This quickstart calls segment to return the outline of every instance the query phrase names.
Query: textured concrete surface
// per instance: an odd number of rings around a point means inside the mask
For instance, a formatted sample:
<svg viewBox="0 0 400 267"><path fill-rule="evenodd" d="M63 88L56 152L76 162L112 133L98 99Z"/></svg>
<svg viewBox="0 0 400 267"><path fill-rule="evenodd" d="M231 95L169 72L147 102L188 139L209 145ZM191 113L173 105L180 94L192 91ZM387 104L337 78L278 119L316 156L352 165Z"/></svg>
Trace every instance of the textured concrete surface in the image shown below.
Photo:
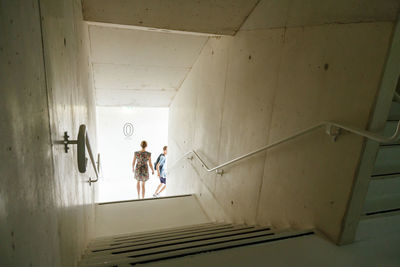
<svg viewBox="0 0 400 267"><path fill-rule="evenodd" d="M393 22L350 23L336 23L324 25L269 29L262 22L266 18L262 1L247 20L253 23L237 33L235 37L210 38L170 107L170 162L174 162L181 154L193 148L199 151L209 165L214 166L264 145L290 135L323 120L333 120L364 128L366 127L379 85L381 75L393 28ZM329 137L319 130L266 153L262 153L226 169L223 177L204 172L198 162L180 162L171 172L171 188L179 192L203 193L199 200L207 207L215 207L210 216L222 216L216 211L222 209L226 217L238 222L266 224L280 228L285 227L302 228L317 227L334 241L338 238L363 144L362 138L348 134L342 135L337 143L332 143ZM372 17L384 21L394 19L390 6L385 8L383 17ZM350 12L347 19L357 21L358 17ZM361 14L367 14L361 6L358 10ZM317 9L321 5L315 4L312 8Z"/></svg>
<svg viewBox="0 0 400 267"><path fill-rule="evenodd" d="M89 21L128 25L140 26L144 27L195 32L232 35L237 31L255 6L259 0L208 0L196 1L174 0L165 1L163 0L149 0L144 2L139 0L85 0L83 3L85 20Z"/></svg>
<svg viewBox="0 0 400 267"><path fill-rule="evenodd" d="M91 54L91 62L93 66L94 84L96 92L97 105L106 106L123 106L168 107L201 51L208 37L196 35L160 32L90 25L89 27Z"/></svg>
<svg viewBox="0 0 400 267"><path fill-rule="evenodd" d="M388 0L384 1L376 0L326 0L323 2L316 0L310 0L306 1L298 0L261 0L252 14L245 22L240 30L249 30L286 27L294 27L342 23L357 23L379 21L393 21L397 19L400 6L399 0Z"/></svg>
<svg viewBox="0 0 400 267"><path fill-rule="evenodd" d="M94 90L92 82L92 72L90 62L88 28L87 24L83 22L81 11L81 4L79 0L66 2L49 0L41 2L41 8L46 71L51 123L50 128L52 140L61 140L65 130L72 136L76 138L80 124L86 124L89 132L94 155L97 155L95 105ZM72 148L70 153L65 154L62 146L53 146L53 152L56 187L54 192L57 198L59 225L58 223L61 253L61 261L64 266L73 266L85 247L87 242L94 233L93 225L94 221L94 195L96 186L89 186L87 182L89 174L94 179L93 171L89 164L87 174L80 174L77 169L76 156L76 147Z"/></svg>
<svg viewBox="0 0 400 267"><path fill-rule="evenodd" d="M85 183L88 175L79 175L76 164L76 151L65 154L62 146L52 146L52 141L61 139L64 131L68 131L71 137L75 137L80 123L88 124L94 148L96 144L95 135L94 100L89 69L87 34L87 29L82 20L80 1L1 1L0 12L1 24L0 51L1 58L0 123L1 146L0 155L1 162L0 175L0 238L3 242L0 251L0 266L74 266L93 231L90 227L94 221L93 192L94 188Z"/></svg>
<svg viewBox="0 0 400 267"><path fill-rule="evenodd" d="M0 133L1 137L0 164L0 238L2 242L0 250L0 266L60 266L57 209L57 201L54 189L56 182L53 177L53 172L48 113L47 97L40 30L40 20L38 3L23 1L1 1L0 14L1 28L0 47L0 81L1 85L0 94Z"/></svg>

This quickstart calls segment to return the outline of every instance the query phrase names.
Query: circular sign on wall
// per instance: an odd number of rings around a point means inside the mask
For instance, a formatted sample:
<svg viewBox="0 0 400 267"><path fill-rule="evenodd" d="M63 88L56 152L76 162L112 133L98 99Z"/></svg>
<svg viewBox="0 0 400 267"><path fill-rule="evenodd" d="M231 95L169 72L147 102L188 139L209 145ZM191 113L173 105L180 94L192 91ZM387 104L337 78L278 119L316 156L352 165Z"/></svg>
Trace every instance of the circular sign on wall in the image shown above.
<svg viewBox="0 0 400 267"><path fill-rule="evenodd" d="M134 132L134 128L132 123L125 123L123 127L123 132L126 138L130 138L133 134Z"/></svg>

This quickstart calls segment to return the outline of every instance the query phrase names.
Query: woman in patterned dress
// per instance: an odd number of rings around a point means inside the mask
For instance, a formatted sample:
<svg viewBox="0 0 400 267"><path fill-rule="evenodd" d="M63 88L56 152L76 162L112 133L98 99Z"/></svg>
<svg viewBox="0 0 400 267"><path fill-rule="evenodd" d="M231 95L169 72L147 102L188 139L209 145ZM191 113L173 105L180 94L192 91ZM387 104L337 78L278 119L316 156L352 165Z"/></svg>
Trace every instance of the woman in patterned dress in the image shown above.
<svg viewBox="0 0 400 267"><path fill-rule="evenodd" d="M148 163L152 171L152 175L154 175L154 171L153 166L151 160L151 153L146 151L147 143L146 141L142 141L141 144L142 149L141 151L137 151L134 153L133 166L132 164L134 175L135 173L135 178L137 181L137 188L138 198L140 198L140 188L142 188L142 198L144 198L145 194L145 183L149 178ZM136 168L135 166L136 160L137 161ZM141 186L140 182L142 182Z"/></svg>

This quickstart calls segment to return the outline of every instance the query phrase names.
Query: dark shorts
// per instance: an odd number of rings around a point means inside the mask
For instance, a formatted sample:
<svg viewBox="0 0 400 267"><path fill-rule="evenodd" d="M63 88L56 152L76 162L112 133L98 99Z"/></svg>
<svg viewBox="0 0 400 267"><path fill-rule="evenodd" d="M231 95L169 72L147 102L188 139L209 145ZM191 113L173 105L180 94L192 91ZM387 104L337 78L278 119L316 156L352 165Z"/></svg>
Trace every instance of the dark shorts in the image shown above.
<svg viewBox="0 0 400 267"><path fill-rule="evenodd" d="M166 178L160 177L160 183L161 183L166 185Z"/></svg>

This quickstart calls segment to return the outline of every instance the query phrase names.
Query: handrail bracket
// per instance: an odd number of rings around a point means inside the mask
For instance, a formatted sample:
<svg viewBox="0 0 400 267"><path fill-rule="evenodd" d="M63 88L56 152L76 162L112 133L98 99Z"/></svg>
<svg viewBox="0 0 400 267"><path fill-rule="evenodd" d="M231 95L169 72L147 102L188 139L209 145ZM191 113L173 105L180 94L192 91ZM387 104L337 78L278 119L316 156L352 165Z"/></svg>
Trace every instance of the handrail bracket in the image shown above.
<svg viewBox="0 0 400 267"><path fill-rule="evenodd" d="M89 186L92 186L90 185L98 180L92 180L92 179L90 176L87 182L89 183Z"/></svg>
<svg viewBox="0 0 400 267"><path fill-rule="evenodd" d="M80 173L85 173L87 169L88 159L86 156L86 150L88 152L91 164L95 173L96 179L92 179L90 176L88 182L90 186L93 183L98 181L99 177L100 169L100 156L98 153L97 161L95 161L89 139L86 126L85 124L80 125L77 140L69 140L70 136L69 136L67 131L65 131L63 136L63 140L54 141L54 144L64 145L64 150L67 154L70 148L69 145L77 145L77 155L78 169Z"/></svg>
<svg viewBox="0 0 400 267"><path fill-rule="evenodd" d="M332 124L328 123L327 125L326 123L326 129L325 129L327 134L332 137L331 138L332 142L336 142L338 137L341 133L341 128L338 127Z"/></svg>
<svg viewBox="0 0 400 267"><path fill-rule="evenodd" d="M217 169L216 172L216 174L222 176L224 174L224 170L222 169Z"/></svg>
<svg viewBox="0 0 400 267"><path fill-rule="evenodd" d="M65 130L62 143L64 145L64 149L65 153L68 153L69 147L69 145L76 144L78 143L78 140L69 140L70 135L69 137L67 130L66 132Z"/></svg>

